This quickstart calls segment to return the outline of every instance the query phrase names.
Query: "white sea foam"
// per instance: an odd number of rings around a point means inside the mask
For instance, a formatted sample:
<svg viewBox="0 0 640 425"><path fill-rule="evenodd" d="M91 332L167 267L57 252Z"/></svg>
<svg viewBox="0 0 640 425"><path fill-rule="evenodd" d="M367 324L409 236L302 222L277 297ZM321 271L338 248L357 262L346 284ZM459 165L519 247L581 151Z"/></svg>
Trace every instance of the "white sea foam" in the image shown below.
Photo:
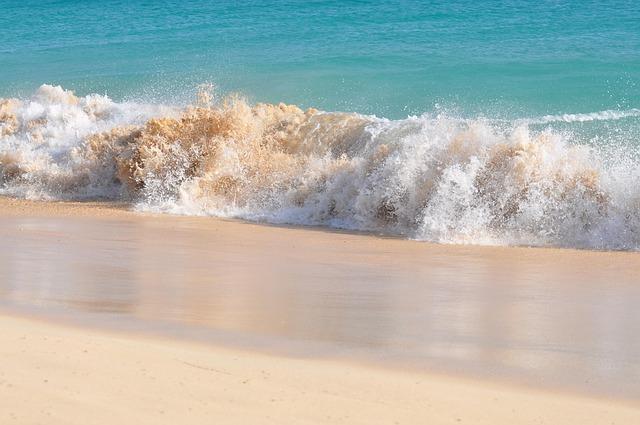
<svg viewBox="0 0 640 425"><path fill-rule="evenodd" d="M545 124L562 122L565 123L579 123L597 121L615 121L628 118L636 118L640 117L640 109L634 109L622 110L607 110L589 113L573 114L567 114L547 115L532 119L526 119L518 121L521 124Z"/></svg>
<svg viewBox="0 0 640 425"><path fill-rule="evenodd" d="M119 184L113 184L113 178L99 173L81 154L88 136L122 126L141 125L154 116L171 116L177 112L173 108L157 105L112 102L108 97L95 94L80 98L58 86L42 85L30 99L0 99L0 182L4 182L1 193L18 196L45 199L72 199L118 196Z"/></svg>
<svg viewBox="0 0 640 425"><path fill-rule="evenodd" d="M228 99L215 106L190 107L182 110L158 105L116 103L103 96L76 97L58 87L42 86L30 100L0 100L0 177L4 194L34 198L59 199L93 198L130 199L141 209L175 213L236 217L261 221L327 226L392 233L415 239L449 243L508 244L640 250L640 162L635 145L611 148L578 144L567 133L531 129L532 123L575 122L640 116L638 110L597 112L515 121L506 129L485 120L426 115L399 120L388 120L355 114L318 112L285 105L249 105L240 99Z"/></svg>

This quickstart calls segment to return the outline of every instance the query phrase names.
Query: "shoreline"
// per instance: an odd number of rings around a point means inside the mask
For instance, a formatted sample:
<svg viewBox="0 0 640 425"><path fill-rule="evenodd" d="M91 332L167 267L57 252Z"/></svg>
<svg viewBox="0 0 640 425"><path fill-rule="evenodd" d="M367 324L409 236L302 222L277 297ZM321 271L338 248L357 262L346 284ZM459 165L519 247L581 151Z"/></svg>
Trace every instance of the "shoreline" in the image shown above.
<svg viewBox="0 0 640 425"><path fill-rule="evenodd" d="M625 250L598 249L529 245L498 245L441 243L407 238L398 235L312 225L283 224L201 215L187 215L135 210L133 203L118 201L101 201L97 200L83 201L31 200L0 195L0 217L20 217L25 215L37 217L66 217L119 218L125 217L136 218L150 217L161 219L207 220L211 222L228 223L270 229L281 229L296 232L316 232L326 234L343 235L393 241L402 243L417 244L429 248L465 252L472 250L487 251L512 251L526 253L534 251L539 251L548 253L598 255L627 255L640 258L640 252Z"/></svg>
<svg viewBox="0 0 640 425"><path fill-rule="evenodd" d="M0 316L54 318L54 327L77 326L78 332L116 334L133 339L157 338L181 344L204 343L213 349L226 348L303 361L351 362L401 373L436 374L575 397L602 399L636 405L639 391L633 384L633 374L609 381L587 375L592 384L580 383L584 375L606 366L558 344L580 337L573 328L553 334L573 314L582 320L595 320L594 313L583 308L606 302L602 290L632 301L640 256L631 252L571 250L567 249L457 245L444 245L321 228L263 225L233 220L133 212L127 205L96 202L37 202L0 197L0 234L14 249L6 259L0 259L0 280L13 282L4 292L0 283ZM77 256L90 263L100 260L83 273L47 277L59 288L50 295L51 285L28 287L43 275L24 273L34 267L50 274L74 266ZM435 295L453 297L442 319L428 316L430 310L441 310L442 304L426 304ZM549 311L539 310L549 292L564 303ZM422 335L424 320L435 320L442 330ZM555 365L539 378L537 369L527 369L529 362ZM131 287L116 287L103 294L99 288L112 283L123 278ZM29 262L29 269L6 270L17 260ZM423 284L430 284L440 281L433 294L421 294ZM184 280L184 288L162 281L168 272L176 282ZM116 266L130 268L131 275L113 275ZM503 291L514 296L495 306L492 297L503 298ZM532 313L547 315L534 320L535 327L526 327ZM175 291L183 289L194 294L182 300ZM495 328L496 335L482 335L487 324ZM598 339L578 349L598 349ZM217 293L224 279L235 285ZM478 328L475 314L489 315ZM570 305L586 297L576 314ZM300 282L309 282L308 292L300 293ZM435 343L424 347L414 345L424 339ZM628 325L636 320L632 316L619 318ZM53 311L55 307L67 312L66 319ZM222 282L210 282L212 275L222 275ZM503 340L502 332L514 335L514 340ZM471 333L454 334L462 327L471 329ZM432 357L425 364L415 361L423 356ZM470 317L457 324L456 314ZM444 331L455 332L451 339L440 334ZM427 315L411 316L415 308ZM494 308L506 309L494 318ZM524 315L514 315L513 309L523 309ZM534 339L518 341L533 332ZM374 294L377 303L367 305ZM636 354L620 353L622 359ZM387 306L386 298L397 299ZM113 327L114 317L122 321ZM324 350L319 356L315 344ZM135 288L133 299L126 297ZM522 297L530 298L522 307Z"/></svg>
<svg viewBox="0 0 640 425"><path fill-rule="evenodd" d="M445 424L466 423L494 425L505 424L571 423L590 424L614 423L629 424L640 421L640 408L613 401L433 374L397 371L332 360L283 358L254 352L139 336L129 336L69 327L0 314L3 330L0 347L4 360L0 366L0 419L7 423L109 424L119 420L141 423L199 423L222 420L226 423L325 423L420 423Z"/></svg>

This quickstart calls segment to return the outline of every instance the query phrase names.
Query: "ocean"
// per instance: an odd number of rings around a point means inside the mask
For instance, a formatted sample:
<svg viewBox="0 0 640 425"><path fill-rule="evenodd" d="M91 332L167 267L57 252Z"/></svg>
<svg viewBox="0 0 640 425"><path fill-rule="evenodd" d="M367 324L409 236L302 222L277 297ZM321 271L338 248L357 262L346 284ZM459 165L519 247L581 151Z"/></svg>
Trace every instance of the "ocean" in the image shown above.
<svg viewBox="0 0 640 425"><path fill-rule="evenodd" d="M244 1L2 1L0 55L0 194L52 200L102 199L133 202L136 209L361 230L435 242L640 250L640 3L633 1Z"/></svg>

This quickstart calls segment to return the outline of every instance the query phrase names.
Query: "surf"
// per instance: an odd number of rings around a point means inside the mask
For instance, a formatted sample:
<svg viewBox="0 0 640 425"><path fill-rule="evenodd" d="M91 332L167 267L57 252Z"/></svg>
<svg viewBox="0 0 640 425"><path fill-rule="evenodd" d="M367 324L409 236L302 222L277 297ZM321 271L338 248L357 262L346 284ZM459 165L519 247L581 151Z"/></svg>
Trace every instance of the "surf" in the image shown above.
<svg viewBox="0 0 640 425"><path fill-rule="evenodd" d="M640 116L638 110L610 111L517 119L507 123L483 118L463 118L436 112L395 120L354 113L321 111L283 104L250 104L238 95L215 99L205 92L191 105L184 107L115 101L100 95L77 96L61 87L43 85L28 99L0 99L0 194L25 198L55 200L101 199L132 202L138 210L194 215L206 215L275 223L322 226L391 234L413 239L443 243L544 246L596 249L640 250L640 163L637 144L595 145L572 139L571 133L533 125L559 121L615 120Z"/></svg>

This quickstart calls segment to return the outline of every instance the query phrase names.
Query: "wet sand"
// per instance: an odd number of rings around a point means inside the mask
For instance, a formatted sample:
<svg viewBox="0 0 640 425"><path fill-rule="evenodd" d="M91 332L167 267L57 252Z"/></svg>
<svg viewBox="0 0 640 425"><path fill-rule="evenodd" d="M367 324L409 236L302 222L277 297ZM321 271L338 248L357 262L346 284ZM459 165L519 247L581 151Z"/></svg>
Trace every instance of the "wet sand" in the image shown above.
<svg viewBox="0 0 640 425"><path fill-rule="evenodd" d="M282 372L285 364L298 365L317 379L308 389L282 386L296 371L269 387L293 397L287 407L248 402L255 417L239 409L237 421L266 417L268 412L325 412L329 405L310 402L319 387L346 403L342 415L361 413L363 405L347 402L343 388L366 393L368 402L391 400L385 409L408 420L415 411L439 424L457 420L451 412L467 412L470 423L514 423L513 408L518 414L516 423L534 423L541 414L551 423L604 423L601 408L617 423L635 423L624 405L602 400L619 399L626 406L637 406L640 394L640 289L638 283L640 257L638 253L458 246L447 246L317 229L266 226L208 218L161 216L128 212L125 205L26 202L0 198L0 234L4 247L0 262L0 306L5 312L2 321L5 354L14 360L5 363L3 373L31 373L34 380L44 363L59 379L76 379L71 367L77 361L67 348L82 338L102 338L101 351L87 358L86 367L96 364L97 381L78 382L80 397L114 398L118 385L93 394L91 388L110 375L99 363L122 356L106 341L126 339L138 369L122 369L121 385L146 385L140 364L151 363L163 371L171 359L148 360L148 344L214 353L242 353L248 364L267 362ZM184 394L172 394L167 380L162 398L148 396L146 402L172 406L171 396L183 407L192 400ZM20 345L16 334L68 335L68 343L55 345L52 339ZM358 373L361 380L344 388L332 380L320 381L325 366L330 376ZM494 388L513 398L492 409L486 388ZM230 400L212 395L204 412L224 411ZM417 405L436 394L447 402L434 411ZM414 377L422 377L434 387L415 392L407 386ZM46 324L14 318L27 314L68 324ZM397 396L388 394L393 385L370 386L387 380L400 380ZM22 388L47 401L49 389L31 387ZM221 391L213 381L199 387L204 393ZM58 401L66 406L77 406L76 393ZM133 402L121 411L144 416ZM42 357L55 351L60 358L55 365ZM181 365L166 378L179 379ZM436 387L458 382L450 389ZM544 393L513 384L542 389ZM320 415L308 420L322 423ZM301 391L310 391L306 402Z"/></svg>

